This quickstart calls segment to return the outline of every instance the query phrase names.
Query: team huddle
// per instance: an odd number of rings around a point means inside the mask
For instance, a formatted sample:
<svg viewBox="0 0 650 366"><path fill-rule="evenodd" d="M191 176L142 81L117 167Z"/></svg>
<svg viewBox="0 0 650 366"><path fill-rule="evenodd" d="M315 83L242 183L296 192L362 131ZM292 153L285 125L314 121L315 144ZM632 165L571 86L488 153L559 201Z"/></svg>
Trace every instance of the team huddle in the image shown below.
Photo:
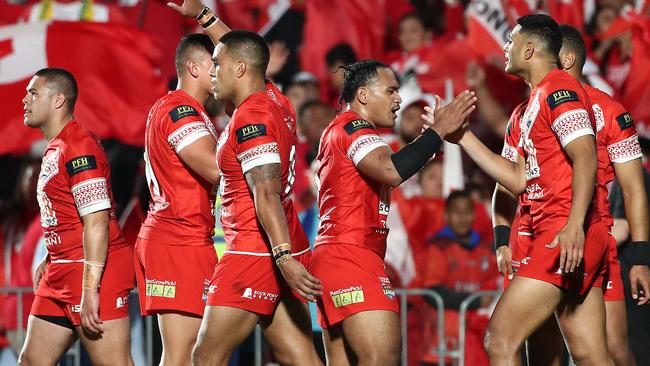
<svg viewBox="0 0 650 366"><path fill-rule="evenodd" d="M399 365L401 350L399 304L384 266L391 190L417 173L441 148L444 140L460 145L475 163L498 182L493 207L496 258L506 286L490 320L485 345L491 365L519 364L521 346L527 341L529 364L559 364L563 339L577 365L633 365L627 344L624 299L606 187L616 176L623 187L636 261L629 275L635 297L642 305L650 300L648 212L641 165L641 151L631 115L608 95L580 82L586 49L579 33L573 27L561 26L544 14L520 17L505 47L507 72L523 79L531 88L530 99L512 112L501 155L493 153L470 131L467 120L476 107L475 92L463 91L444 107L440 99L422 111L424 126L419 137L395 153L379 135L378 128L392 128L401 102L398 79L388 66L375 60L362 61L343 67L342 110L323 132L316 160L320 225L313 251L300 223L293 201L297 139L296 114L290 100L265 77L270 55L266 41L256 33L230 29L200 0L185 0L182 5L168 4L183 16L196 18L206 34L191 34L181 39L176 52L177 89L160 98L151 109L145 126L145 170L151 201L134 247L125 242L115 216L107 156L98 142L73 116L78 90L73 74L53 67L36 72L23 99L26 126L40 129L48 141L36 190L48 254L35 273L36 298L30 314L26 341L20 357L20 365L54 365L78 336L95 365L133 365L129 345L128 296L136 279L142 315L157 315L163 346L161 365L227 365L232 354L259 323L280 365L322 365L313 344L308 302L316 302L328 365ZM212 98L225 104L231 119L220 134L203 107ZM222 201L220 216L227 248L218 260L212 240L217 189Z"/></svg>

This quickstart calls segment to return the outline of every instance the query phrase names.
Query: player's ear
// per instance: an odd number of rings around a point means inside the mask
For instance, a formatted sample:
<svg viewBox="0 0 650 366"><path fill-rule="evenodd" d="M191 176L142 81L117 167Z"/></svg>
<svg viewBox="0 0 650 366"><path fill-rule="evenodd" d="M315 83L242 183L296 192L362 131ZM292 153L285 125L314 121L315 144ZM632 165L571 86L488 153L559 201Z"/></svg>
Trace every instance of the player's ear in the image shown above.
<svg viewBox="0 0 650 366"><path fill-rule="evenodd" d="M192 77L197 78L199 77L199 70L198 66L196 62L192 60L188 60L186 63L186 69L187 71Z"/></svg>
<svg viewBox="0 0 650 366"><path fill-rule="evenodd" d="M364 105L368 103L368 99L369 95L368 96L368 91L367 87L363 86L365 87L360 87L358 88L356 93L356 97L359 102Z"/></svg>
<svg viewBox="0 0 650 366"><path fill-rule="evenodd" d="M575 55L571 53L567 52L565 53L560 53L559 59L560 63L561 66L564 71L569 70L575 65L576 59Z"/></svg>
<svg viewBox="0 0 650 366"><path fill-rule="evenodd" d="M526 60L530 60L534 54L535 52L535 46L533 42L528 42L527 41L526 46L524 49L524 59Z"/></svg>
<svg viewBox="0 0 650 366"><path fill-rule="evenodd" d="M237 78L241 78L245 73L247 68L247 64L245 62L241 61L234 62L235 74Z"/></svg>
<svg viewBox="0 0 650 366"><path fill-rule="evenodd" d="M64 107L63 106L65 105L66 98L64 94L62 93L57 93L52 96L52 103L55 109L59 109Z"/></svg>

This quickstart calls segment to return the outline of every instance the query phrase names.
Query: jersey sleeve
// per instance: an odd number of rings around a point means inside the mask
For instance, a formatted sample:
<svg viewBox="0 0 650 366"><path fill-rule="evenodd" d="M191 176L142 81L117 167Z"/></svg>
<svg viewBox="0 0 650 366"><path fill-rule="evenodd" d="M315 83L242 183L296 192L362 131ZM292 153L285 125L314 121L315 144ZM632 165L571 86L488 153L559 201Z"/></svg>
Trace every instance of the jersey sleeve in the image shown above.
<svg viewBox="0 0 650 366"><path fill-rule="evenodd" d="M374 126L368 121L361 119L356 119L345 124L340 132L340 137L341 147L346 154L346 156L354 163L355 167L364 157L375 149L383 146L390 147L378 134Z"/></svg>
<svg viewBox="0 0 650 366"><path fill-rule="evenodd" d="M514 163L518 162L520 156L523 157L523 152L521 149L519 127L518 119L512 117L516 114L513 111L513 115L507 125L504 140L501 156Z"/></svg>
<svg viewBox="0 0 650 366"><path fill-rule="evenodd" d="M618 103L613 103L610 107L610 120L606 127L606 146L610 161L614 163L624 163L642 157L641 147L638 140L638 136L634 125L632 116Z"/></svg>
<svg viewBox="0 0 650 366"><path fill-rule="evenodd" d="M587 108L590 108L589 101L586 97L584 92L571 85L567 85L562 88L554 89L547 95L546 100L542 102L548 113L552 131L554 132L563 147L564 147L577 138L587 135L595 135L590 115Z"/></svg>
<svg viewBox="0 0 650 366"><path fill-rule="evenodd" d="M67 145L64 155L64 166L75 205L80 217L96 212L111 208L111 202L108 190L108 180L107 173L109 170L104 152L98 142L89 139L85 139L80 141L76 141L74 146Z"/></svg>
<svg viewBox="0 0 650 366"><path fill-rule="evenodd" d="M256 111L244 111L244 113L235 117L234 126L234 141L235 151L243 173L245 173L253 168L264 165L276 163L280 165L281 161L278 137L274 127L277 123L272 123L274 117L270 112Z"/></svg>
<svg viewBox="0 0 650 366"><path fill-rule="evenodd" d="M203 136L211 136L210 132L199 112L195 107L185 104L176 103L163 117L163 131L171 148L178 154L185 148Z"/></svg>

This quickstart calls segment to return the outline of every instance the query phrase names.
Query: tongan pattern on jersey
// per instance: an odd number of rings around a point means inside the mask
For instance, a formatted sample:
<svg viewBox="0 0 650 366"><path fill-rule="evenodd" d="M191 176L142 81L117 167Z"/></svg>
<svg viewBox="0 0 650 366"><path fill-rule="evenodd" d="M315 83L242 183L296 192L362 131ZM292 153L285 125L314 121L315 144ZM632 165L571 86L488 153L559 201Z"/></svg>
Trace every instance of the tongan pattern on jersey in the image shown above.
<svg viewBox="0 0 650 366"><path fill-rule="evenodd" d="M186 165L179 156L183 150L198 140L207 137L217 139L216 129L200 103L182 90L175 90L160 98L150 110L145 131L145 172L151 197L147 217L140 230L139 237L154 241L160 244L187 245L211 245L211 238L214 226L213 206L215 194L213 185L208 182Z"/></svg>

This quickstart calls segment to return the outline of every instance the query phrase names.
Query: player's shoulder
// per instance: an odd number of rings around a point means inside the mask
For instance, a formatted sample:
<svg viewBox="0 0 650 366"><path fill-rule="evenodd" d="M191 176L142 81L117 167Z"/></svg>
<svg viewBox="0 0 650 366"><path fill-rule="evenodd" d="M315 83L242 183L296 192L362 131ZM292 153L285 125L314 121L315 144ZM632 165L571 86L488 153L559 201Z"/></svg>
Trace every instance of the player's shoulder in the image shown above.
<svg viewBox="0 0 650 366"><path fill-rule="evenodd" d="M348 111L340 114L332 121L331 126L333 131L344 136L351 136L363 133L376 133L377 131L373 124L369 121L363 118L357 113L352 111Z"/></svg>
<svg viewBox="0 0 650 366"><path fill-rule="evenodd" d="M158 116L163 117L169 117L172 123L174 123L186 117L201 117L202 107L196 100L181 90L175 90L160 98L157 104L156 103Z"/></svg>
<svg viewBox="0 0 650 366"><path fill-rule="evenodd" d="M107 160L106 159L104 151L96 137L91 132L81 125L76 120L69 123L65 131L65 134L61 136L62 144L62 151L63 163L69 176L75 175L76 173L87 170L96 169Z"/></svg>

